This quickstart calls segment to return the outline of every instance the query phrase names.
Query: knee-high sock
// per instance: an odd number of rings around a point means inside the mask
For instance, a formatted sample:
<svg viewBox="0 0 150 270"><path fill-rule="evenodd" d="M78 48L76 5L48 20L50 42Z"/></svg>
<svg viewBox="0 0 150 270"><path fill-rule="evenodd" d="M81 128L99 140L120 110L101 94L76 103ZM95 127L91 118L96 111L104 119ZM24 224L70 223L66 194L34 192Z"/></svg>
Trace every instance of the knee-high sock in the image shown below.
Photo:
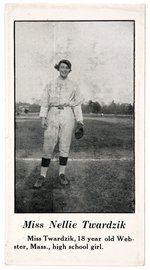
<svg viewBox="0 0 150 270"><path fill-rule="evenodd" d="M61 174L65 174L65 171L67 163L68 157L64 157L60 156L59 159L59 176Z"/></svg>
<svg viewBox="0 0 150 270"><path fill-rule="evenodd" d="M41 165L41 171L40 175L46 177L46 176L49 166L51 160L47 158L42 158Z"/></svg>

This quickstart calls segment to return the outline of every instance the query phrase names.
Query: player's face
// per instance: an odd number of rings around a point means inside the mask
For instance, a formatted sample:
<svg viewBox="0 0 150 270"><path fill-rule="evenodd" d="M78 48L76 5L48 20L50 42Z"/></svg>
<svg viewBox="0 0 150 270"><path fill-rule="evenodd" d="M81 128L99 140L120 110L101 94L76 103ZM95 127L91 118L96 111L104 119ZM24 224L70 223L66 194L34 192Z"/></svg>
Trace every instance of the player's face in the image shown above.
<svg viewBox="0 0 150 270"><path fill-rule="evenodd" d="M64 63L61 63L59 67L60 76L63 78L66 78L68 75L70 71L69 67Z"/></svg>

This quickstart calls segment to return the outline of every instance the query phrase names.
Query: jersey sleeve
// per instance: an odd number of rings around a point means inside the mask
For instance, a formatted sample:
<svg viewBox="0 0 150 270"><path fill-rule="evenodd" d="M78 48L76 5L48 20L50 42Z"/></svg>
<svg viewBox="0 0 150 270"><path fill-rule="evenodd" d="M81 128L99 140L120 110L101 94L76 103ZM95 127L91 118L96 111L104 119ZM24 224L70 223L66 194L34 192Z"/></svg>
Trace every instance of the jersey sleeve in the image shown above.
<svg viewBox="0 0 150 270"><path fill-rule="evenodd" d="M73 108L73 109L76 120L77 121L79 121L83 123L83 117L81 105L83 103L84 99L82 95L78 86L77 84L75 87L74 103Z"/></svg>
<svg viewBox="0 0 150 270"><path fill-rule="evenodd" d="M73 108L76 121L78 122L78 121L82 123L83 123L83 117L81 105L82 104L78 105Z"/></svg>
<svg viewBox="0 0 150 270"><path fill-rule="evenodd" d="M43 91L41 98L40 106L41 104L40 113L40 117L47 117L49 107L50 91L50 84L47 84Z"/></svg>

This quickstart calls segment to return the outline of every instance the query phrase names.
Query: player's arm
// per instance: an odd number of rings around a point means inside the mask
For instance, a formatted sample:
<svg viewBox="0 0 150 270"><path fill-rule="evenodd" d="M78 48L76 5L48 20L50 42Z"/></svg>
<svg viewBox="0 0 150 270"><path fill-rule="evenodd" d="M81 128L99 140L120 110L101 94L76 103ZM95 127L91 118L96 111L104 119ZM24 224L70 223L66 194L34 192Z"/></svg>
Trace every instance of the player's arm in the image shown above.
<svg viewBox="0 0 150 270"><path fill-rule="evenodd" d="M84 126L83 117L81 105L83 101L83 98L78 87L76 85L75 96L73 109L75 118L77 123L76 126L75 133L75 137L78 139L82 138L82 137L84 133Z"/></svg>
<svg viewBox="0 0 150 270"><path fill-rule="evenodd" d="M44 129L46 129L48 125L47 122L47 118L49 106L49 97L50 99L49 92L50 86L51 85L47 84L42 94L41 101L40 115L41 119L41 127Z"/></svg>

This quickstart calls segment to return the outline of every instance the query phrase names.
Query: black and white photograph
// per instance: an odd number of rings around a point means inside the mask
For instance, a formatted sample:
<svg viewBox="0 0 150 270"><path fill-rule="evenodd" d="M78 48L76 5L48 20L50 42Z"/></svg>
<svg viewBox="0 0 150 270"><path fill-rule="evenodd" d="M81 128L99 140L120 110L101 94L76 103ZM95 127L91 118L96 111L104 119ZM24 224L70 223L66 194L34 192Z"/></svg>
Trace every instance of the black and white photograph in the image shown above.
<svg viewBox="0 0 150 270"><path fill-rule="evenodd" d="M26 21L14 21L14 74L15 98L15 213L135 213L135 193L134 126L135 64L135 20L110 20L56 21Z"/></svg>
<svg viewBox="0 0 150 270"><path fill-rule="evenodd" d="M6 137L7 141L6 154L6 232L5 262L9 265L88 266L144 266L144 202L145 198L144 189L144 155L145 83L145 5L139 5L61 5L51 5L43 4L8 4L5 9L6 41L6 113Z"/></svg>

